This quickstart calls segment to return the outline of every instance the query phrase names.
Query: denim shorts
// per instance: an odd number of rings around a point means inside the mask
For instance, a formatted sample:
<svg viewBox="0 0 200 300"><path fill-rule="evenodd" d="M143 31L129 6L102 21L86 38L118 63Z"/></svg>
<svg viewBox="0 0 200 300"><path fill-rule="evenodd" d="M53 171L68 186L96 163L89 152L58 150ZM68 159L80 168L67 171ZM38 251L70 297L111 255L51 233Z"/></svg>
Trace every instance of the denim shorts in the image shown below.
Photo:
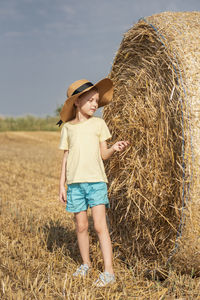
<svg viewBox="0 0 200 300"><path fill-rule="evenodd" d="M110 207L108 198L107 193L107 186L106 182L84 182L82 183L77 183L67 184L67 203L66 210L69 212L74 212L74 213L87 210L89 206L90 208L101 204L105 204L106 207Z"/></svg>

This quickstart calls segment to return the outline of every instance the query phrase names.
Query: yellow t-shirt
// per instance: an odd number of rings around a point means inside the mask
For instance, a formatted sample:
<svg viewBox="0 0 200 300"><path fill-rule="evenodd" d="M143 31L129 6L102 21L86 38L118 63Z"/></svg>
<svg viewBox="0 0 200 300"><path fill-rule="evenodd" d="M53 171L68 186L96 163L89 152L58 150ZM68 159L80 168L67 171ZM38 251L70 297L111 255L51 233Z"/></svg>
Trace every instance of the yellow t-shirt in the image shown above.
<svg viewBox="0 0 200 300"><path fill-rule="evenodd" d="M98 181L108 182L105 172L104 165L101 156L100 151L100 147L99 143L104 141L111 137L110 132L105 122L102 118L96 117L91 117L85 121L75 124L70 124L70 121L65 123L61 131L61 137L60 142L59 149L64 150L69 150L67 161L66 172L66 183L68 184L80 182L100 182Z"/></svg>

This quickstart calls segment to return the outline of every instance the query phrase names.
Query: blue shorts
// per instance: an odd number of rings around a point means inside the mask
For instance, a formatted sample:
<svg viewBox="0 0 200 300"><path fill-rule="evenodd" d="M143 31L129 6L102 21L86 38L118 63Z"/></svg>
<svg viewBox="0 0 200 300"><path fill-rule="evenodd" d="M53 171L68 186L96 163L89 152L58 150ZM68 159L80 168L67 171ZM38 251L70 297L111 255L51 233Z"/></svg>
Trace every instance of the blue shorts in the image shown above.
<svg viewBox="0 0 200 300"><path fill-rule="evenodd" d="M105 207L110 207L108 198L107 193L107 186L106 182L84 182L82 183L77 183L67 184L67 203L66 210L69 212L74 212L74 213L87 210L89 206L90 207L93 207L101 204L105 204L107 206Z"/></svg>

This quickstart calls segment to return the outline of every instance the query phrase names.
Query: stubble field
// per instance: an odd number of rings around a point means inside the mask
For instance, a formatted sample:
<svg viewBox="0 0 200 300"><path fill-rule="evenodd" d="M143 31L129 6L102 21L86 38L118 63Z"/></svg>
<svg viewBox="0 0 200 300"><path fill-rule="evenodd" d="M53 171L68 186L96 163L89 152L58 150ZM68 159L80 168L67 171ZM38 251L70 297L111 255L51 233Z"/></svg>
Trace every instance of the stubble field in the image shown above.
<svg viewBox="0 0 200 300"><path fill-rule="evenodd" d="M164 299L168 300L177 299L200 299L200 280L187 275L179 275L172 271L165 276L165 280L161 281L145 277L148 266L146 262L136 261L135 266L130 266L119 259L119 249L124 247L113 240L114 258L114 267L117 281L113 286L104 288L96 288L92 284L102 270L103 263L96 235L94 232L91 217L89 211L91 252L93 267L87 278L83 279L72 278L72 274L81 262L77 244L73 216L65 211L65 207L58 202L58 192L62 153L58 148L60 133L56 132L2 132L0 136L0 234L0 299L4 300L17 299L21 300L28 299L132 299Z"/></svg>

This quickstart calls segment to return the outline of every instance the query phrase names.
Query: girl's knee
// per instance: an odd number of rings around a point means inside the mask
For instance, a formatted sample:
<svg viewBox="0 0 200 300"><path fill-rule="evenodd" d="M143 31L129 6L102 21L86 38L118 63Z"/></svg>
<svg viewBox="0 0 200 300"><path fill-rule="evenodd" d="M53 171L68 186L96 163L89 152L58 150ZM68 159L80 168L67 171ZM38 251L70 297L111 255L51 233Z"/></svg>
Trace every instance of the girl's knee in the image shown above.
<svg viewBox="0 0 200 300"><path fill-rule="evenodd" d="M81 233L88 230L88 222L86 221L84 222L76 222L76 229L78 233Z"/></svg>
<svg viewBox="0 0 200 300"><path fill-rule="evenodd" d="M97 234L99 234L104 231L107 230L107 226L106 223L105 225L103 221L103 223L99 222L94 222L94 227Z"/></svg>

